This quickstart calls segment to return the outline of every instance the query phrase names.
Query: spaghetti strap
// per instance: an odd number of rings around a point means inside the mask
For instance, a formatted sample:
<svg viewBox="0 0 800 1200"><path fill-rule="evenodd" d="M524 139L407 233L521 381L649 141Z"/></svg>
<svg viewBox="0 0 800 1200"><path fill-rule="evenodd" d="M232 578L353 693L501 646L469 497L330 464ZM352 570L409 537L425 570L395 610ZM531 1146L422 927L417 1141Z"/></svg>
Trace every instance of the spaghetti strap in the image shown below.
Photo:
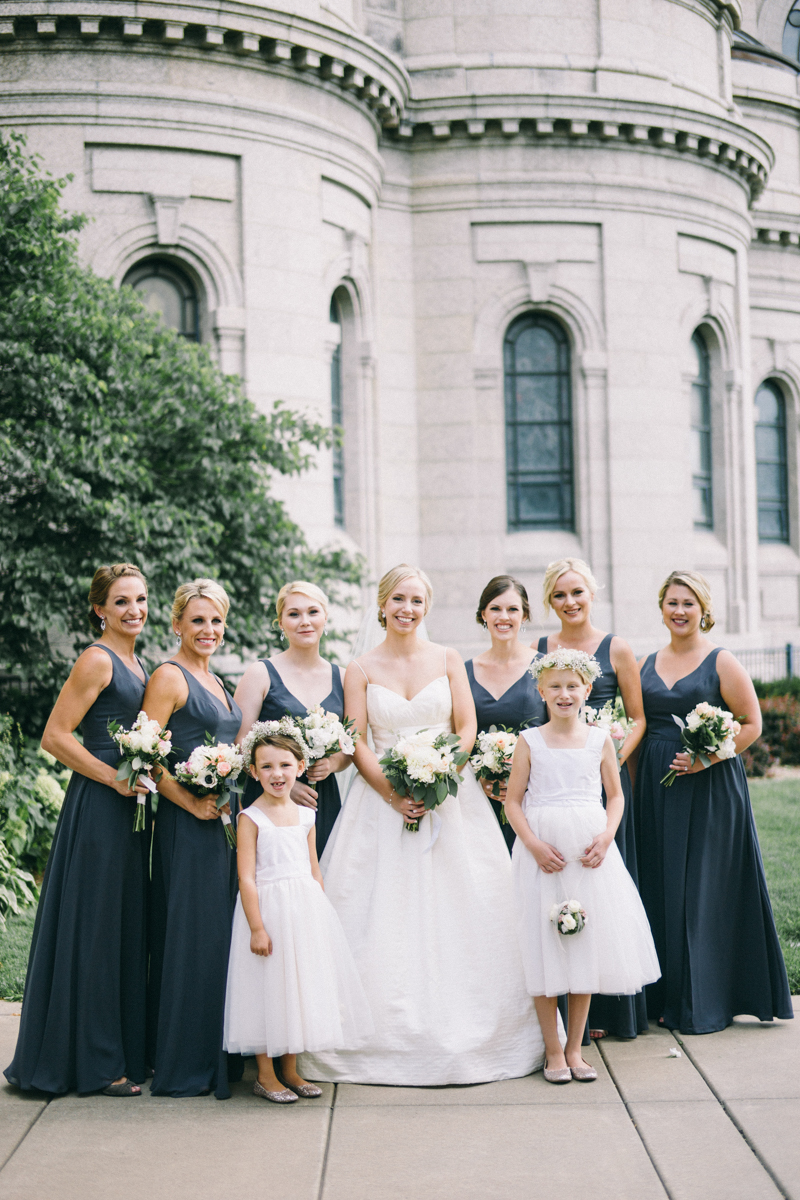
<svg viewBox="0 0 800 1200"><path fill-rule="evenodd" d="M359 663L357 659L354 659L353 661L360 671L366 680L368 685L370 684L369 679L365 672Z"/></svg>

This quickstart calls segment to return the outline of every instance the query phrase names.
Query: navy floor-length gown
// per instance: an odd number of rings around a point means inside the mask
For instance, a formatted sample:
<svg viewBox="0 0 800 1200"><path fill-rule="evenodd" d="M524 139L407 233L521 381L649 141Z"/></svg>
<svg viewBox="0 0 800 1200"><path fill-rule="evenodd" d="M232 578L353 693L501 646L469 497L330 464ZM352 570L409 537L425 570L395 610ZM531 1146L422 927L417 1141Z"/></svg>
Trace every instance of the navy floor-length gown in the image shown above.
<svg viewBox="0 0 800 1200"><path fill-rule="evenodd" d="M161 796L154 824L150 929L150 970L148 986L148 1057L154 1071L151 1093L185 1098L213 1091L219 1100L230 1097L228 1056L222 1050L224 1001L235 889L235 857L229 848L221 819L202 820ZM188 685L187 703L173 714L168 724L174 749L173 762L185 761L196 747L205 743L207 733L217 742L234 743L241 723L241 710L226 690L226 703L207 690L189 671L177 664Z"/></svg>
<svg viewBox="0 0 800 1200"><path fill-rule="evenodd" d="M73 771L60 814L44 877L28 965L21 1022L14 1060L5 1071L8 1081L21 1088L60 1094L76 1089L82 1093L98 1091L124 1075L140 1084L145 1078L145 1008L147 957L146 939L151 810L148 796L146 830L133 833L137 800ZM108 765L116 766L122 757L107 728L110 719L129 729L141 709L145 685L112 650L99 643L112 660L113 678L87 712L80 727L85 749Z"/></svg>
<svg viewBox="0 0 800 1200"><path fill-rule="evenodd" d="M297 717L307 716L308 709L287 688L274 665L268 658L263 661L269 675L270 686L263 702L258 721L278 720L287 714ZM320 859L341 807L340 793L335 775L331 774L323 780L309 785L317 792L316 843L317 854ZM321 707L343 720L344 714L344 700L341 674L338 667L332 664L331 692L321 701ZM242 808L248 807L261 793L262 789L256 780L250 776L247 781L242 799ZM304 775L303 781L308 782Z"/></svg>
<svg viewBox="0 0 800 1200"><path fill-rule="evenodd" d="M589 1029L602 1030L621 1038L633 1038L648 1029L647 1009L645 993L641 992L633 996L594 995L592 999L588 1019ZM614 839L628 871L638 887L638 868L636 851L633 788L628 767L626 762L619 771L625 806L623 816ZM594 683L588 702L591 707L600 710L609 700L613 703L617 696L618 682L610 657L610 651L613 634L606 634L594 654L603 673ZM607 798L603 789L603 804Z"/></svg>
<svg viewBox="0 0 800 1200"><path fill-rule="evenodd" d="M649 1016L680 1032L702 1034L726 1028L737 1014L750 1014L763 1021L793 1017L787 977L767 889L743 762L739 756L677 779L669 789L660 784L681 744L673 713L683 718L701 701L727 708L720 691L716 649L692 672L669 689L655 670L656 654L649 655L641 671L647 730L638 761L636 784L640 889L651 926L663 977L646 989Z"/></svg>
<svg viewBox="0 0 800 1200"><path fill-rule="evenodd" d="M497 699L475 679L473 660L468 660L465 665L476 710L478 732L487 732L492 725L509 729L516 733L522 729L544 724L547 719L547 711L536 684L528 669ZM516 837L512 826L501 821L503 806L500 801L489 798L510 853Z"/></svg>

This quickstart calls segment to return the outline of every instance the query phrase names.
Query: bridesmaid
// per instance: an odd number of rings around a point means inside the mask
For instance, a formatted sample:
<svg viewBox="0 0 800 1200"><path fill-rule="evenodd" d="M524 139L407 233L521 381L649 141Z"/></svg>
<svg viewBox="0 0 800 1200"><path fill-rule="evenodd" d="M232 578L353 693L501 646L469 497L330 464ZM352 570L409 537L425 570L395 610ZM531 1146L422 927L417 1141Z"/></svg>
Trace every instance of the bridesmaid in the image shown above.
<svg viewBox="0 0 800 1200"><path fill-rule="evenodd" d="M139 568L125 562L97 569L89 591L89 622L99 639L79 656L61 692L44 731L42 746L73 772L63 804L44 877L29 960L20 1030L14 1060L4 1072L10 1084L60 1095L71 1090L126 1097L141 1095L140 1083L145 1079L146 908L151 816L148 796L146 831L134 833L135 793L115 777L121 756L107 729L110 719L130 728L140 711L148 677L133 648L147 618L147 588ZM80 726L83 746L72 734Z"/></svg>
<svg viewBox="0 0 800 1200"><path fill-rule="evenodd" d="M632 650L622 638L596 628L591 621L592 605L599 586L590 568L582 559L564 558L548 565L543 582L543 600L546 615L551 608L561 623L561 631L539 639L537 649L541 654L561 646L585 651L597 657L603 673L593 685L588 704L597 709L614 700L619 689L627 717L635 723L620 752L620 775L626 809L614 838L633 881L638 884L632 783L627 761L640 742L645 730L644 713L638 667ZM645 994L633 996L594 996L590 1006L589 1027L592 1038L600 1038L609 1033L621 1038L633 1038L648 1028Z"/></svg>
<svg viewBox="0 0 800 1200"><path fill-rule="evenodd" d="M660 589L659 602L671 643L642 661L641 674L647 729L636 772L641 891L662 969L662 979L647 988L648 1013L662 1024L685 1033L703 1034L726 1028L737 1014L755 1015L760 1021L793 1017L785 967L768 895L742 758L719 761L712 753L709 769L680 750L679 731L672 714L684 718L701 700L731 711L743 727L735 740L740 755L761 733L761 714L752 681L731 652L712 645L704 635L714 626L709 585L698 572L674 571ZM680 774L669 790L659 782L671 767Z"/></svg>
<svg viewBox="0 0 800 1200"><path fill-rule="evenodd" d="M491 645L487 651L465 663L466 670L476 709L478 733L485 732L493 725L506 727L518 733L521 729L541 724L546 720L546 710L536 685L527 668L536 656L519 639L522 623L531 619L527 593L524 585L510 575L499 575L490 580L481 595L475 620L490 633ZM505 786L500 787L500 798L492 796L492 781L479 781L491 802L510 853L516 836L512 827L501 820L506 791Z"/></svg>
<svg viewBox="0 0 800 1200"><path fill-rule="evenodd" d="M152 864L150 975L148 985L148 1056L154 1072L151 1094L184 1097L214 1093L218 1099L230 1098L227 1058L222 1049L224 1001L234 895L234 863L213 796L198 799L165 772L157 786L161 797L155 821ZM172 608L172 625L180 647L175 657L154 670L144 698L147 714L172 730L173 762L184 761L209 735L217 742L234 743L241 723L241 710L210 668L210 658L223 643L229 600L224 588L210 579L196 579L177 588Z"/></svg>
<svg viewBox="0 0 800 1200"><path fill-rule="evenodd" d="M342 669L321 657L318 646L327 626L328 599L319 587L306 581L294 581L281 588L276 601L277 624L289 647L272 657L252 663L245 671L235 693L242 715L239 741L245 736L256 721L277 720L288 713L297 717L305 716L309 708L319 705L343 719L344 713L343 677ZM317 809L316 842L318 858L322 854L341 807L339 789L334 775L350 766L353 757L338 753L319 760L310 767L305 778L294 785L291 795L296 804ZM261 789L255 780L247 779L241 807L249 807Z"/></svg>

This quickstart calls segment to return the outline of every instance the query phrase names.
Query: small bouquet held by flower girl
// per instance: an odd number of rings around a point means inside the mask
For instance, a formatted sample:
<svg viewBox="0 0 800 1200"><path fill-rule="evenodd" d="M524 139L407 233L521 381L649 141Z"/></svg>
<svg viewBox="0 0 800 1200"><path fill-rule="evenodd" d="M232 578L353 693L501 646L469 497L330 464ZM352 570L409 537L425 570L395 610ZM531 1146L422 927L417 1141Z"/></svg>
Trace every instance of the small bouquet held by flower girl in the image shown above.
<svg viewBox="0 0 800 1200"><path fill-rule="evenodd" d="M553 904L550 913L550 921L561 935L567 936L579 933L586 926L588 918L586 912L578 901L572 899L559 904Z"/></svg>
<svg viewBox="0 0 800 1200"><path fill-rule="evenodd" d="M508 782L511 770L512 759L518 736L509 730L491 725L488 731L479 732L469 761L477 778L492 781L492 795L496 798L500 798L500 787ZM509 824L503 806L500 815L502 824Z"/></svg>
<svg viewBox="0 0 800 1200"><path fill-rule="evenodd" d="M310 761L316 761L340 752L346 755L353 755L355 743L359 736L352 720L346 717L342 720L334 713L325 710L318 705L309 709L306 716L301 718L294 718L301 730L308 749ZM307 759L306 766L310 765Z"/></svg>
<svg viewBox="0 0 800 1200"><path fill-rule="evenodd" d="M171 749L171 731L162 728L157 721L148 719L146 712L140 711L132 727L128 730L124 729L118 721L108 721L108 732L119 747L122 757L116 776L117 780L126 780L132 791L138 782L153 794L156 790L156 785L149 773L156 770L160 773L166 765ZM134 832L144 831L146 823L145 816L146 796L137 792L137 802L133 828Z"/></svg>
<svg viewBox="0 0 800 1200"><path fill-rule="evenodd" d="M737 752L734 739L741 729L740 723L735 720L731 712L705 702L701 702L688 714L685 722L673 713L673 719L681 730L681 740L690 756L692 766L698 758L706 768L711 765L708 755L715 753L720 760L734 758ZM672 768L660 781L664 786L672 786L679 772Z"/></svg>
<svg viewBox="0 0 800 1200"><path fill-rule="evenodd" d="M384 774L399 796L404 797L410 795L430 812L444 801L448 795L455 795L461 782L461 777L457 769L467 762L470 754L456 749L460 745L458 735L424 729L408 737L400 738L379 762ZM419 821L404 823L405 830L415 832L419 831Z"/></svg>
<svg viewBox="0 0 800 1200"><path fill-rule="evenodd" d="M627 718L622 701L618 699L614 701L610 700L599 710L586 705L584 712L586 723L591 726L595 726L604 730L608 733L614 743L618 761L620 752L626 740L634 726L634 722Z"/></svg>
<svg viewBox="0 0 800 1200"><path fill-rule="evenodd" d="M216 807L220 810L229 800L230 792L240 790L233 786L244 766L244 756L236 745L214 742L211 736L206 734L206 744L196 747L185 762L176 765L173 772L175 779L196 796L201 797L217 794ZM232 848L236 848L236 835L229 814L222 813L222 820L227 841Z"/></svg>

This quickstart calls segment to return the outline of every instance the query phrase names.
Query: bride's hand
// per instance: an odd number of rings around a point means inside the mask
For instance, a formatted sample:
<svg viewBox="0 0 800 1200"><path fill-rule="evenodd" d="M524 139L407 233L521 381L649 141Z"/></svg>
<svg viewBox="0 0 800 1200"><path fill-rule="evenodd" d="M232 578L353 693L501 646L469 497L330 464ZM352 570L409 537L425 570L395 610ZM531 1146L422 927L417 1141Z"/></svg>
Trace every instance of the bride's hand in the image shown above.
<svg viewBox="0 0 800 1200"><path fill-rule="evenodd" d="M317 810L317 792L306 784L297 781L293 786L290 793L290 797L295 804Z"/></svg>
<svg viewBox="0 0 800 1200"><path fill-rule="evenodd" d="M411 823L419 820L425 813L425 805L421 802L415 801L413 797L401 797L394 793L390 802L392 808L397 812L402 815L407 822Z"/></svg>

